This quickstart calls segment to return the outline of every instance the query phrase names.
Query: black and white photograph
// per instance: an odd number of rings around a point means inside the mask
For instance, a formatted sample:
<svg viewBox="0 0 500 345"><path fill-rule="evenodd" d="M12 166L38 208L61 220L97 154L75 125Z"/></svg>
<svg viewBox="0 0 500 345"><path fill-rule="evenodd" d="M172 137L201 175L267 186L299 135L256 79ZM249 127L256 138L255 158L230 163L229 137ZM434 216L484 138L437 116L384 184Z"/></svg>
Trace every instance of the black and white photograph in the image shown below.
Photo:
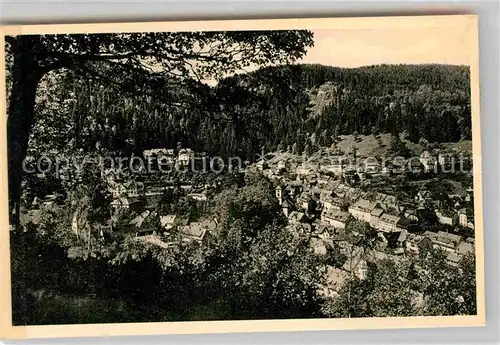
<svg viewBox="0 0 500 345"><path fill-rule="evenodd" d="M8 251L12 326L161 323L196 321L225 321L408 318L459 316L484 316L480 184L479 129L479 114L471 95L480 83L470 70L477 65L477 22L474 16L388 18L384 21L310 20L304 25L278 27L226 25L225 29L147 30L104 32L77 27L67 34L55 27L5 31L5 129L8 211Z"/></svg>

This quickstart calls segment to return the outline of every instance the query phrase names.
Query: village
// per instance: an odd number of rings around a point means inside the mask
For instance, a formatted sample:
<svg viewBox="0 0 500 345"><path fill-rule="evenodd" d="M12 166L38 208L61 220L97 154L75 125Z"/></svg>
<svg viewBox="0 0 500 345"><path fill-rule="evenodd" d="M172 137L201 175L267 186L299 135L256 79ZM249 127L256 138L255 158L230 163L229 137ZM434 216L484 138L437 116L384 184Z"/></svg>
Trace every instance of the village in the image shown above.
<svg viewBox="0 0 500 345"><path fill-rule="evenodd" d="M311 250L318 255L325 255L336 246L344 257L344 263L336 266L326 265L325 269L327 276L328 286L324 288L328 294L337 292L349 275L354 274L360 279L366 277L368 263L385 258L396 260L406 255L416 255L429 248L435 248L443 250L446 256L446 263L452 267L457 267L464 256L474 252L473 191L470 185L463 194L448 194L443 201L430 190L422 189L412 198L372 191L367 184L360 182L374 177L380 177L388 181L401 172L383 167L377 159L366 159L356 166L337 157L329 160L327 165L308 162L296 162L293 158L284 160L278 156L266 161L262 160L254 167L276 184L275 195L284 215L288 218L290 230L310 236ZM418 159L423 172L434 171L445 171L451 165L454 157L453 152L434 155L425 150ZM349 223L353 220L361 221L377 232L373 248L369 251L357 244L362 237L349 228Z"/></svg>
<svg viewBox="0 0 500 345"><path fill-rule="evenodd" d="M329 157L326 164L314 159L307 159L286 153L276 153L267 155L257 162L239 170L239 174L258 174L269 180L275 186L274 195L283 215L288 221L288 230L295 234L309 239L311 251L314 255L326 257L336 247L343 259L335 265L326 264L323 268L327 277L328 285L320 287L325 294L336 293L350 274L362 279L366 276L369 264L385 258L396 260L409 255L416 255L429 248L440 248L446 253L446 262L452 267L457 267L464 256L474 251L473 191L470 185L462 194L447 194L444 200L436 195L434 190L421 189L414 196L389 194L375 191L372 185L377 179L387 184L400 173L396 168L388 168L375 159L366 159L355 165L341 157ZM179 242L203 248L217 234L218 220L215 214L194 219L174 213L165 213L157 208L164 194L176 189L178 194L191 200L195 204L203 205L221 189L220 182L198 183L189 178L179 179L163 178L169 174L145 173L148 177L139 182L136 176L128 175L116 169L108 168L103 171L102 177L112 198L110 219L99 228L102 236L114 226L124 214L134 217L127 221L126 228L137 241L145 242L167 249ZM143 158L149 162L163 162L172 167L172 171L188 171L193 168L195 159L199 154L188 148L178 149L155 149L143 151ZM432 155L426 150L418 159L422 171L442 171L450 164L451 154ZM359 243L363 236L348 226L353 221L359 221L377 233L373 245L368 251ZM75 213L72 225L73 231L78 233L79 219ZM57 201L53 195L46 197L43 203L50 205Z"/></svg>

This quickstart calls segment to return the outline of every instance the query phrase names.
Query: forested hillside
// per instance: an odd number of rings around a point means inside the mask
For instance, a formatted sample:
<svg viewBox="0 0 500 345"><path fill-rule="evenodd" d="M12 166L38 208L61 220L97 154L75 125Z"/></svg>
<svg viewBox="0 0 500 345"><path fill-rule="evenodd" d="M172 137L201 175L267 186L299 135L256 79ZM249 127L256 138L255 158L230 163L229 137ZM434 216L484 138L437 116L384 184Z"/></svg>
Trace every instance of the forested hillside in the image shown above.
<svg viewBox="0 0 500 345"><path fill-rule="evenodd" d="M403 132L407 139L416 142L423 138L430 142L454 142L471 137L471 123L469 69L463 66L433 65L383 65L349 69L315 65L293 65L266 68L224 79L214 88L195 83L176 90L184 98L190 99L189 108L172 102L169 95L156 97L150 95L130 96L111 87L102 88L97 81L90 81L63 71L48 76L42 82L37 101L38 108L35 129L31 139L31 147L39 152L40 147L47 148L92 151L97 148L126 153L138 153L147 148L156 147L175 147L179 142L196 150L224 156L238 155L250 159L263 147L269 151L279 149L302 152L306 146L330 146L334 138L342 134L372 134L382 132Z"/></svg>

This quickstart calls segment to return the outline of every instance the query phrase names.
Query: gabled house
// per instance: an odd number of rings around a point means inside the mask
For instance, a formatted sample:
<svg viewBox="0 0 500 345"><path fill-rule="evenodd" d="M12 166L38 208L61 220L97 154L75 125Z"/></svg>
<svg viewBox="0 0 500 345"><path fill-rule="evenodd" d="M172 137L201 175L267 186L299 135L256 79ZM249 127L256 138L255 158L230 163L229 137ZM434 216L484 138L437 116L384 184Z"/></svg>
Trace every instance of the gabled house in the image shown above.
<svg viewBox="0 0 500 345"><path fill-rule="evenodd" d="M155 224L155 220L158 216L155 212L145 211L130 221L128 225L135 234L136 237L141 236L150 235L154 235L158 229Z"/></svg>
<svg viewBox="0 0 500 345"><path fill-rule="evenodd" d="M340 181L336 180L330 180L323 189L330 191L332 194L336 188L340 185Z"/></svg>
<svg viewBox="0 0 500 345"><path fill-rule="evenodd" d="M168 231L176 227L178 220L178 219L177 215L169 214L171 215L160 216L160 225L167 231Z"/></svg>
<svg viewBox="0 0 500 345"><path fill-rule="evenodd" d="M278 201L278 204L281 205L283 201L284 193L284 187L282 185L278 184L275 188L275 195Z"/></svg>
<svg viewBox="0 0 500 345"><path fill-rule="evenodd" d="M387 194L383 193L377 193L375 197L375 200L378 202L385 203L385 201L388 196Z"/></svg>
<svg viewBox="0 0 500 345"><path fill-rule="evenodd" d="M284 213L285 217L289 217L289 214L295 209L293 201L289 198L285 198L281 205L282 211Z"/></svg>
<svg viewBox="0 0 500 345"><path fill-rule="evenodd" d="M306 215L302 212L293 211L289 214L288 219L289 217L289 222L293 224L299 224L306 221L307 219Z"/></svg>
<svg viewBox="0 0 500 345"><path fill-rule="evenodd" d="M427 190L422 190L418 192L415 198L416 201L422 202L429 201L433 199L433 196L431 192Z"/></svg>
<svg viewBox="0 0 500 345"><path fill-rule="evenodd" d="M269 166L267 162L263 159L262 159L258 161L255 165L258 170L263 171L269 168Z"/></svg>

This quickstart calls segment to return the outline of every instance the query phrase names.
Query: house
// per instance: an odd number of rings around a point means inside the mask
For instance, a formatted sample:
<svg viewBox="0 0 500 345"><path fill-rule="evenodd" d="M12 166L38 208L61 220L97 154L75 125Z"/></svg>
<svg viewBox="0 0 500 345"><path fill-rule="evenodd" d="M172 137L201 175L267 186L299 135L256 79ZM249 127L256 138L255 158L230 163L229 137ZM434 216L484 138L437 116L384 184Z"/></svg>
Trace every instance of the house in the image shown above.
<svg viewBox="0 0 500 345"><path fill-rule="evenodd" d="M347 198L353 201L357 200L360 196L361 195L361 191L360 189L351 187L352 188L349 188L346 194Z"/></svg>
<svg viewBox="0 0 500 345"><path fill-rule="evenodd" d="M293 211L294 207L294 205L292 201L288 198L285 198L281 205L282 211L286 217L289 217L289 214Z"/></svg>
<svg viewBox="0 0 500 345"><path fill-rule="evenodd" d="M141 236L156 234L157 229L154 223L157 216L156 212L145 211L130 221L128 225L135 234L136 237Z"/></svg>
<svg viewBox="0 0 500 345"><path fill-rule="evenodd" d="M285 188L286 193L291 197L293 198L294 197L301 193L303 189L303 186L301 182L299 181L291 181L289 182L288 182L286 187Z"/></svg>
<svg viewBox="0 0 500 345"><path fill-rule="evenodd" d="M200 244L205 244L211 237L208 226L202 223L197 222L193 222L188 225L180 227L180 234L184 242L196 242Z"/></svg>
<svg viewBox="0 0 500 345"><path fill-rule="evenodd" d="M427 190L422 190L418 192L415 198L415 200L420 201L418 202L423 202L427 201L432 200L433 197L431 193Z"/></svg>
<svg viewBox="0 0 500 345"><path fill-rule="evenodd" d="M200 201L206 201L207 199L207 195L204 193L191 193L187 195L187 196L195 200Z"/></svg>
<svg viewBox="0 0 500 345"><path fill-rule="evenodd" d="M408 221L405 217L400 217L384 213L380 216L377 229L381 231L390 233L391 232L400 232L406 229L408 225Z"/></svg>
<svg viewBox="0 0 500 345"><path fill-rule="evenodd" d="M296 205L298 209L307 210L309 209L309 203L311 200L311 196L304 192L297 198L296 203Z"/></svg>
<svg viewBox="0 0 500 345"><path fill-rule="evenodd" d="M109 184L109 189L114 199L115 198L120 198L128 195L128 191L124 184L122 183L113 182Z"/></svg>
<svg viewBox="0 0 500 345"><path fill-rule="evenodd" d="M309 244L312 250L315 255L323 255L327 254L327 246L325 242L322 239L313 237L311 238L310 239Z"/></svg>
<svg viewBox="0 0 500 345"><path fill-rule="evenodd" d="M439 223L447 225L453 226L457 224L457 215L454 211L448 210L437 210L436 208L435 213L438 219Z"/></svg>
<svg viewBox="0 0 500 345"><path fill-rule="evenodd" d="M330 180L324 187L324 189L330 191L331 193L340 185L340 181L336 180Z"/></svg>
<svg viewBox="0 0 500 345"><path fill-rule="evenodd" d="M458 267L463 257L463 256L458 254L455 252L450 252L446 257L446 263L450 266L454 267Z"/></svg>
<svg viewBox="0 0 500 345"><path fill-rule="evenodd" d="M337 176L340 176L344 170L346 166L346 163L340 157L335 159L333 159L330 163L332 164L321 165L321 169L326 172L332 173Z"/></svg>
<svg viewBox="0 0 500 345"><path fill-rule="evenodd" d="M422 236L429 237L432 241L434 248L440 248L446 251L455 251L455 249L461 240L461 236L441 231L438 232L438 233L427 231Z"/></svg>
<svg viewBox="0 0 500 345"><path fill-rule="evenodd" d="M437 217L435 213L431 210L427 209L423 207L418 207L415 211L419 221L423 223L430 224L435 224L437 221Z"/></svg>
<svg viewBox="0 0 500 345"><path fill-rule="evenodd" d="M367 158L364 163L364 169L366 173L370 174L374 174L379 172L380 170L380 165L377 159L373 157L369 157L371 158Z"/></svg>
<svg viewBox="0 0 500 345"><path fill-rule="evenodd" d="M379 204L375 202L371 202L365 199L359 199L359 200L348 208L349 213L352 214L355 219L361 220L366 222L370 222L371 218L371 212L376 208L380 205Z"/></svg>
<svg viewBox="0 0 500 345"><path fill-rule="evenodd" d="M346 223L349 217L349 213L337 210L324 210L321 214L321 220L325 223L326 223L335 228L345 229Z"/></svg>
<svg viewBox="0 0 500 345"><path fill-rule="evenodd" d="M345 198L350 187L345 185L346 184L340 184L334 189L333 193L337 196L341 198Z"/></svg>
<svg viewBox="0 0 500 345"><path fill-rule="evenodd" d="M465 200L467 202L472 202L473 200L474 195L473 188L469 187L466 191Z"/></svg>
<svg viewBox="0 0 500 345"><path fill-rule="evenodd" d="M437 160L435 156L433 155L428 151L424 151L420 156L419 159L425 170L427 172L435 169L437 165Z"/></svg>
<svg viewBox="0 0 500 345"><path fill-rule="evenodd" d="M159 162L161 161L162 164L166 164L173 165L175 162L175 154L173 149L159 148L157 149L152 149L143 151L143 157L144 157L146 161L150 161L155 160Z"/></svg>
<svg viewBox="0 0 500 345"><path fill-rule="evenodd" d="M300 176L307 175L315 174L318 171L319 167L317 164L307 163L302 163L297 166L295 170L296 174Z"/></svg>
<svg viewBox="0 0 500 345"><path fill-rule="evenodd" d="M470 228L472 230L474 230L474 223L472 219L469 219L468 222L468 226L467 224L468 228Z"/></svg>
<svg viewBox="0 0 500 345"><path fill-rule="evenodd" d="M113 185L116 182L120 180L120 178L121 178L119 169L107 168L102 173L102 177L109 185Z"/></svg>
<svg viewBox="0 0 500 345"><path fill-rule="evenodd" d="M55 205L57 201L57 196L53 194L49 194L51 195L47 195L42 199L41 204L44 206L49 208Z"/></svg>
<svg viewBox="0 0 500 345"><path fill-rule="evenodd" d="M347 207L345 206L347 205L345 200L341 198L337 197L328 196L323 198L323 203L322 201L323 207L324 209L331 210L345 211Z"/></svg>
<svg viewBox="0 0 500 345"><path fill-rule="evenodd" d="M385 201L388 196L387 194L383 193L377 193L375 197L375 200L378 202L385 203Z"/></svg>
<svg viewBox="0 0 500 345"><path fill-rule="evenodd" d="M113 200L111 204L111 207L116 210L123 209L132 210L136 210L140 208L140 204L141 204L139 199L135 197L121 197L123 198L118 198Z"/></svg>
<svg viewBox="0 0 500 345"><path fill-rule="evenodd" d="M381 251L385 251L389 243L386 237L383 233L379 232L378 231L376 238L374 247L378 250Z"/></svg>
<svg viewBox="0 0 500 345"><path fill-rule="evenodd" d="M392 207L396 207L397 203L397 197L392 195L387 195L385 199L384 198L384 203Z"/></svg>
<svg viewBox="0 0 500 345"><path fill-rule="evenodd" d="M463 227L467 227L468 225L467 211L466 208L463 208L458 210L458 221L459 225Z"/></svg>
<svg viewBox="0 0 500 345"><path fill-rule="evenodd" d="M268 163L263 159L262 159L258 161L255 165L258 170L262 171L269 168Z"/></svg>
<svg viewBox="0 0 500 345"><path fill-rule="evenodd" d="M384 212L385 211L381 208L374 208L371 213L370 216L370 225L375 228L378 228L379 224L379 221L381 216Z"/></svg>
<svg viewBox="0 0 500 345"><path fill-rule="evenodd" d="M288 219L289 217L289 222L295 224L299 224L307 220L307 218L303 212L293 211L289 214Z"/></svg>
<svg viewBox="0 0 500 345"><path fill-rule="evenodd" d="M472 243L465 241L463 241L459 243L455 250L457 254L462 255L466 255L470 253L474 253L475 249L474 247L474 243Z"/></svg>
<svg viewBox="0 0 500 345"><path fill-rule="evenodd" d="M418 222L419 220L418 214L417 213L415 209L406 209L404 212L404 216L408 219L413 222Z"/></svg>
<svg viewBox="0 0 500 345"><path fill-rule="evenodd" d="M431 238L424 236L411 233L408 233L406 237L405 246L406 250L411 253L414 254L419 254L422 250L427 249L432 247L432 242Z"/></svg>
<svg viewBox="0 0 500 345"><path fill-rule="evenodd" d="M132 197L137 196L143 191L144 187L142 183L140 183L133 181L127 181L129 182L120 183L116 183L112 184L112 194L114 198L118 198L126 196Z"/></svg>
<svg viewBox="0 0 500 345"><path fill-rule="evenodd" d="M276 167L276 171L279 173L283 172L283 171L287 170L287 162L283 160L281 160L277 163Z"/></svg>
<svg viewBox="0 0 500 345"><path fill-rule="evenodd" d="M178 161L180 167L187 167L194 157L194 153L193 150L189 149L181 149L180 148L179 153L177 156L177 163Z"/></svg>
<svg viewBox="0 0 500 345"><path fill-rule="evenodd" d="M318 186L324 186L328 185L328 184L331 179L331 177L327 175L321 174L317 177L317 182Z"/></svg>
<svg viewBox="0 0 500 345"><path fill-rule="evenodd" d="M178 220L178 218L176 215L170 214L172 215L168 215L162 216L160 218L160 223L163 228L168 231L169 230L173 229L176 225Z"/></svg>

